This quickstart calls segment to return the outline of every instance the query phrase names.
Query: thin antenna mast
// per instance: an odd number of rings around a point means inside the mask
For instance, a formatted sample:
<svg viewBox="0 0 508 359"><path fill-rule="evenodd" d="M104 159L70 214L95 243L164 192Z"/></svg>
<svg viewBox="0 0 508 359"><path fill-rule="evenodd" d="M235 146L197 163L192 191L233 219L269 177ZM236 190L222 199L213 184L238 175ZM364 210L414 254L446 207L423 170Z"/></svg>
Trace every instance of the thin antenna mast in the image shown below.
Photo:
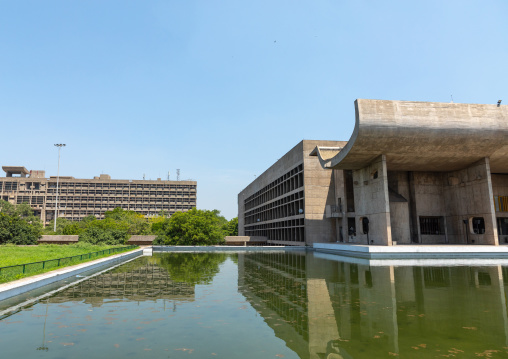
<svg viewBox="0 0 508 359"><path fill-rule="evenodd" d="M178 169L176 170L177 174L177 181L180 181L180 169Z"/></svg>

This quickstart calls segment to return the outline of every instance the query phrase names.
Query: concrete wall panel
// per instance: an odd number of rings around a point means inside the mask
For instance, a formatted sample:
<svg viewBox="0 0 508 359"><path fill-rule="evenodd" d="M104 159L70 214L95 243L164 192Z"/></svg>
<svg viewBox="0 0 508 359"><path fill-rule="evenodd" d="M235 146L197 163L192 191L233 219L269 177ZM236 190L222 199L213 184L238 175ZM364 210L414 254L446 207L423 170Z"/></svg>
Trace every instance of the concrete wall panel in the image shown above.
<svg viewBox="0 0 508 359"><path fill-rule="evenodd" d="M493 201L493 192L488 158L484 158L466 169L450 172L446 174L448 185L444 187L444 197L447 208L447 212L448 238L450 243L463 243L487 244L498 245L497 227ZM483 217L485 222L485 234L477 234L471 233L472 227L470 221L473 217ZM469 221L467 226L462 222L465 220Z"/></svg>
<svg viewBox="0 0 508 359"><path fill-rule="evenodd" d="M357 243L367 243L369 240L371 244L392 245L389 202L388 187L388 180L386 164L386 157L382 155L375 159L369 166L353 172L356 224L356 239ZM369 218L369 231L368 235L363 233L361 221L363 217Z"/></svg>

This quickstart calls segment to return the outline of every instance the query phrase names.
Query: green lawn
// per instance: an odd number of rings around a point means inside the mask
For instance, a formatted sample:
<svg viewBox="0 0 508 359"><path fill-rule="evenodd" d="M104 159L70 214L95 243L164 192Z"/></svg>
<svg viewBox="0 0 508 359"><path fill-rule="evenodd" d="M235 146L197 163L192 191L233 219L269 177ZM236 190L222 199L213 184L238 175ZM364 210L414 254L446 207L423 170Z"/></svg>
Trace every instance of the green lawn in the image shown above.
<svg viewBox="0 0 508 359"><path fill-rule="evenodd" d="M0 283L50 271L56 269L85 262L131 250L133 248L127 250L88 255L88 254L119 247L127 247L124 245L117 246L81 244L65 245L53 245L24 246L0 245L0 267L5 267L26 264L25 266L2 269L0 269ZM31 263L45 261L62 258L72 257L75 256L81 256L63 260L47 262L43 265L42 263L30 264Z"/></svg>

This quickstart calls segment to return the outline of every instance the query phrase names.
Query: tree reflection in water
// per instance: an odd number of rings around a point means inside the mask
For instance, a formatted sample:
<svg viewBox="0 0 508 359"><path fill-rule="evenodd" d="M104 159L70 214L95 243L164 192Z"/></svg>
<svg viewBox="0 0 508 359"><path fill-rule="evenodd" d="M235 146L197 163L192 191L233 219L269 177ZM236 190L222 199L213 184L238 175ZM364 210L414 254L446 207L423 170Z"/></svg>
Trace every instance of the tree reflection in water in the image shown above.
<svg viewBox="0 0 508 359"><path fill-rule="evenodd" d="M189 253L172 253L154 254L153 258L158 266L167 270L172 280L178 282L186 283L191 285L202 284L210 284L213 279L219 272L219 266L229 257L233 254L219 253Z"/></svg>

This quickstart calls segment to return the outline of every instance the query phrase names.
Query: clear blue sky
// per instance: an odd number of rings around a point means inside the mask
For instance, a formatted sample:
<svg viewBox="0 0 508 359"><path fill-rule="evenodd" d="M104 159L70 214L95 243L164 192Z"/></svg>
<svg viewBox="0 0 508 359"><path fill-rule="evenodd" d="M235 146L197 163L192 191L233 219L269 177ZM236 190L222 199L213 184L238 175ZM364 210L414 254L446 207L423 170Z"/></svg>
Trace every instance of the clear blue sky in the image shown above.
<svg viewBox="0 0 508 359"><path fill-rule="evenodd" d="M228 219L237 215L237 193L302 139L349 140L354 124L354 99L359 98L449 102L451 93L456 103L496 103L499 98L508 104L508 2L504 0L348 1L242 0L86 1L30 1L0 0L0 165L23 165L29 169L46 170L47 175L56 175L58 153L53 143L67 143L62 151L61 174L87 179L104 172L118 179L166 178L168 169L175 180L177 168L181 169L181 178L198 180L198 209L219 209Z"/></svg>

